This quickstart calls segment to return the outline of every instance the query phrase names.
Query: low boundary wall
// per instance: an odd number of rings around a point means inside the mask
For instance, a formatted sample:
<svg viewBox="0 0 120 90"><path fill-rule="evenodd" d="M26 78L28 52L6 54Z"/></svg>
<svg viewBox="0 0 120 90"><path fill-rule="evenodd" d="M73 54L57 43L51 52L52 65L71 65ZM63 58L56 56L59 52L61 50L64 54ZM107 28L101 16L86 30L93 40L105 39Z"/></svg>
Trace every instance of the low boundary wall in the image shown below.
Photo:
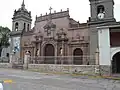
<svg viewBox="0 0 120 90"><path fill-rule="evenodd" d="M102 75L110 75L111 74L111 70L110 66L106 65L62 65L48 64L29 64L28 67L29 70L34 70L42 72L48 72L63 73L75 73L80 74L95 75L97 74ZM12 65L9 63L0 63L0 68L12 68Z"/></svg>
<svg viewBox="0 0 120 90"><path fill-rule="evenodd" d="M0 68L12 68L12 65L9 63L0 63Z"/></svg>
<svg viewBox="0 0 120 90"><path fill-rule="evenodd" d="M29 64L28 67L28 69L41 71L42 72L54 72L69 73L74 73L83 74L94 75L98 74L103 75L110 75L111 70L110 72L110 66L104 65L98 66L100 65L61 65L47 64Z"/></svg>

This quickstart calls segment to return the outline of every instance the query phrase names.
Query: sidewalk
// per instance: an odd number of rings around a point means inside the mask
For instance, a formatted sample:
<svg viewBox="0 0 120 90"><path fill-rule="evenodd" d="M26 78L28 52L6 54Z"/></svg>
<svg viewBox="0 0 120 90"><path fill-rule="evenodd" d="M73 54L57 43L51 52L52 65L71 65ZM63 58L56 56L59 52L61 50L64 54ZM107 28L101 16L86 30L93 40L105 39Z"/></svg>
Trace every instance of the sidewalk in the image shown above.
<svg viewBox="0 0 120 90"><path fill-rule="evenodd" d="M101 79L99 78L103 79L107 79L116 80L120 80L120 74L116 74L109 76L104 76L96 75L82 74L74 73L70 73L56 72L43 72L36 70L27 70L29 71L38 72L48 75L53 75L51 74L56 75L64 75L71 76L76 78L80 77L84 79L85 78L97 79Z"/></svg>

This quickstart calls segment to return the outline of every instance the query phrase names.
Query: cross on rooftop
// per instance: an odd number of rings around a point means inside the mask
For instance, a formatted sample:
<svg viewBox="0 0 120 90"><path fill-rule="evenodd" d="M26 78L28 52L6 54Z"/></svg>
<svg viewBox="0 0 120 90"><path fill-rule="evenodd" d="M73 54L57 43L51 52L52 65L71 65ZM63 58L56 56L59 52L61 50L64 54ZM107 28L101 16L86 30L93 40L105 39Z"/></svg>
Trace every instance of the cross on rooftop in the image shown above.
<svg viewBox="0 0 120 90"><path fill-rule="evenodd" d="M49 9L50 11L50 15L51 13L52 7L50 7Z"/></svg>

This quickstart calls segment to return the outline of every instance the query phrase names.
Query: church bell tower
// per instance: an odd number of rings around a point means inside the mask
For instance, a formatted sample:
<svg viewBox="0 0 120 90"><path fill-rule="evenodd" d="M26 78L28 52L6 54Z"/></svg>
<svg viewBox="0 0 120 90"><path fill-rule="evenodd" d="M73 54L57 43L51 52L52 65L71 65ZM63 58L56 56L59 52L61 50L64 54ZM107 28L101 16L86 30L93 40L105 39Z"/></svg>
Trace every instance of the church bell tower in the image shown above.
<svg viewBox="0 0 120 90"><path fill-rule="evenodd" d="M115 22L116 21L114 17L114 1L112 0L89 0L90 2L90 7L91 17L89 18L89 22L94 22L95 24L95 22L99 23L106 22Z"/></svg>
<svg viewBox="0 0 120 90"><path fill-rule="evenodd" d="M89 41L90 49L89 51L90 55L95 55L96 51L97 50L98 50L99 43L98 38L98 31L97 27L105 26L109 26L117 23L116 22L116 21L114 17L114 0L89 0L90 4L90 13L91 15L88 21L89 29L90 43ZM90 62L91 60L90 64L95 64L95 61L93 61L97 58L95 58L96 56L92 57L90 57Z"/></svg>
<svg viewBox="0 0 120 90"><path fill-rule="evenodd" d="M27 32L28 31L31 29L31 24L32 20L31 18L31 14L30 10L29 13L25 7L25 5L24 0L23 1L21 7L17 10L14 11L14 14L12 20L13 20L12 25L12 31L19 31L23 30Z"/></svg>
<svg viewBox="0 0 120 90"><path fill-rule="evenodd" d="M23 1L21 7L17 10L14 11L14 14L12 20L12 26L11 39L11 43L12 41L11 46L11 53L13 53L14 52L17 57L20 58L21 54L21 45L22 41L21 43L22 34L25 32L28 32L31 28L31 23L32 21L31 16L31 12L26 10L28 9L25 8L24 0Z"/></svg>

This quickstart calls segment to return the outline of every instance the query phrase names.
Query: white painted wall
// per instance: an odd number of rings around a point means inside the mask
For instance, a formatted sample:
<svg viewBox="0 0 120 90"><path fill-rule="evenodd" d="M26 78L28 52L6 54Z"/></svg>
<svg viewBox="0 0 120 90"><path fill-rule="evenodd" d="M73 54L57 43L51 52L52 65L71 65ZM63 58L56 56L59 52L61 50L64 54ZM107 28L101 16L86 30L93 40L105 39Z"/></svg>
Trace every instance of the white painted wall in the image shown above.
<svg viewBox="0 0 120 90"><path fill-rule="evenodd" d="M110 41L109 28L98 28L98 39L99 47L98 45L99 49L99 61L100 65L111 65L110 56Z"/></svg>

